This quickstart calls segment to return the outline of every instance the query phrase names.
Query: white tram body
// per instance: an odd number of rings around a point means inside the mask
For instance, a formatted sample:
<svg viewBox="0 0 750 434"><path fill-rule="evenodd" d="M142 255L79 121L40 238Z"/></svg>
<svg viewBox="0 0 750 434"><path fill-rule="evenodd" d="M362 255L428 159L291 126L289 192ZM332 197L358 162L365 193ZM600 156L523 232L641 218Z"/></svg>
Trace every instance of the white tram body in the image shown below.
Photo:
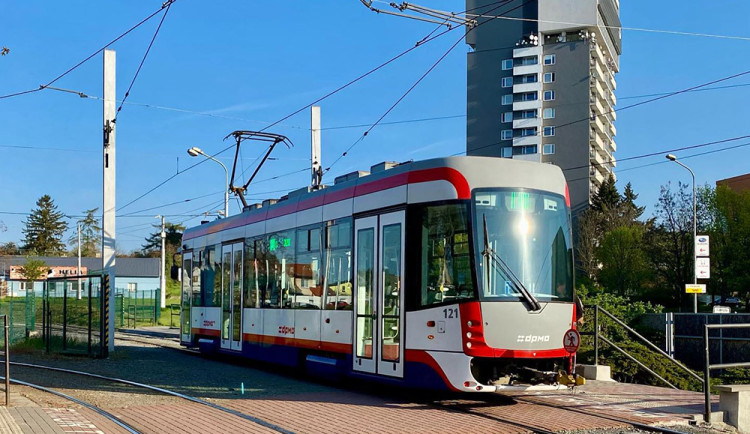
<svg viewBox="0 0 750 434"><path fill-rule="evenodd" d="M243 213L186 230L183 237L181 344L198 347L203 351L231 353L290 366L299 366L322 375L350 376L422 388L445 388L456 391L490 391L511 386L519 379L567 368L572 355L563 348L564 333L575 326L570 212L567 188L561 169L552 165L485 157L455 157L397 164L385 163L372 167L371 173L357 172L337 178L334 186L294 191L280 199L247 207ZM531 310L506 270L510 270L540 305ZM505 268L486 260L484 245L491 247Z"/></svg>

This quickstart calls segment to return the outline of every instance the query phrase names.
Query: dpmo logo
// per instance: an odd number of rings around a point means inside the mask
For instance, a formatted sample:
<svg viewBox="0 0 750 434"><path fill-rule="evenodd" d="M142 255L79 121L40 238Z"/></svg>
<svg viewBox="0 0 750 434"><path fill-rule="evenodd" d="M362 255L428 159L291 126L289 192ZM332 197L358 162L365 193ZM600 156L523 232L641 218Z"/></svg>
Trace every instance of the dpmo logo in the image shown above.
<svg viewBox="0 0 750 434"><path fill-rule="evenodd" d="M545 336L539 335L518 335L517 338L517 342L520 343L530 343L545 342L549 342L550 338L549 334Z"/></svg>

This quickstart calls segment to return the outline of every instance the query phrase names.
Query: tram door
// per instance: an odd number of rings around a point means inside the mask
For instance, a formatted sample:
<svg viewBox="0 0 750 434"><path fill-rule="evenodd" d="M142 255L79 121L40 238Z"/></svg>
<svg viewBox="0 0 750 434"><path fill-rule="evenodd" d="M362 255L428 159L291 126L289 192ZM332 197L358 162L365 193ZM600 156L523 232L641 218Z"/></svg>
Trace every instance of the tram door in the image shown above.
<svg viewBox="0 0 750 434"><path fill-rule="evenodd" d="M192 280L192 253L190 252L183 253L182 280L181 308L180 312L181 336L181 342L189 344L191 340L191 308L192 290L191 286Z"/></svg>
<svg viewBox="0 0 750 434"><path fill-rule="evenodd" d="M243 242L222 245L222 312L221 335L221 348L240 351L242 347L242 285L243 249Z"/></svg>
<svg viewBox="0 0 750 434"><path fill-rule="evenodd" d="M355 223L355 291L354 295L355 329L353 348L353 370L397 377L403 377L404 345L404 315L403 311L404 297L403 287L404 281L404 211L357 219Z"/></svg>

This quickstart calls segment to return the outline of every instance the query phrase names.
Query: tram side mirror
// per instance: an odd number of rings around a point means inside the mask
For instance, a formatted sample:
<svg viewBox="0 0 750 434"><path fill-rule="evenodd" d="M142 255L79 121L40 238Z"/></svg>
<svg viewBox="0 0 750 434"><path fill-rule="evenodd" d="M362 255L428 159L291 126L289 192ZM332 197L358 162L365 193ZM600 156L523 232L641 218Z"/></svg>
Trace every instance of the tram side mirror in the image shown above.
<svg viewBox="0 0 750 434"><path fill-rule="evenodd" d="M172 280L176 280L179 281L181 275L180 271L180 267L176 265L172 265L170 271L170 275Z"/></svg>

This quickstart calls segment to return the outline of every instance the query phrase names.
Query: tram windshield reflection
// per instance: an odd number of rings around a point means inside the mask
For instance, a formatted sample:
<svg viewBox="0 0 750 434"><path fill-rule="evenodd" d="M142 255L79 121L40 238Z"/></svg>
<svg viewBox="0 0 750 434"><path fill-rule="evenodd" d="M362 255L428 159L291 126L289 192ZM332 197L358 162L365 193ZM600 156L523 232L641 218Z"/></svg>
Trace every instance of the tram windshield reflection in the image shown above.
<svg viewBox="0 0 750 434"><path fill-rule="evenodd" d="M562 196L527 190L495 189L482 189L474 192L473 200L474 238L478 281L481 289L480 294L481 300L519 300L519 294L513 283L514 278L491 261L489 272L484 268L488 266L483 259L482 252L484 248L483 219L486 218L489 247L500 257L514 275L538 301L573 301L572 264L572 250L569 211Z"/></svg>

